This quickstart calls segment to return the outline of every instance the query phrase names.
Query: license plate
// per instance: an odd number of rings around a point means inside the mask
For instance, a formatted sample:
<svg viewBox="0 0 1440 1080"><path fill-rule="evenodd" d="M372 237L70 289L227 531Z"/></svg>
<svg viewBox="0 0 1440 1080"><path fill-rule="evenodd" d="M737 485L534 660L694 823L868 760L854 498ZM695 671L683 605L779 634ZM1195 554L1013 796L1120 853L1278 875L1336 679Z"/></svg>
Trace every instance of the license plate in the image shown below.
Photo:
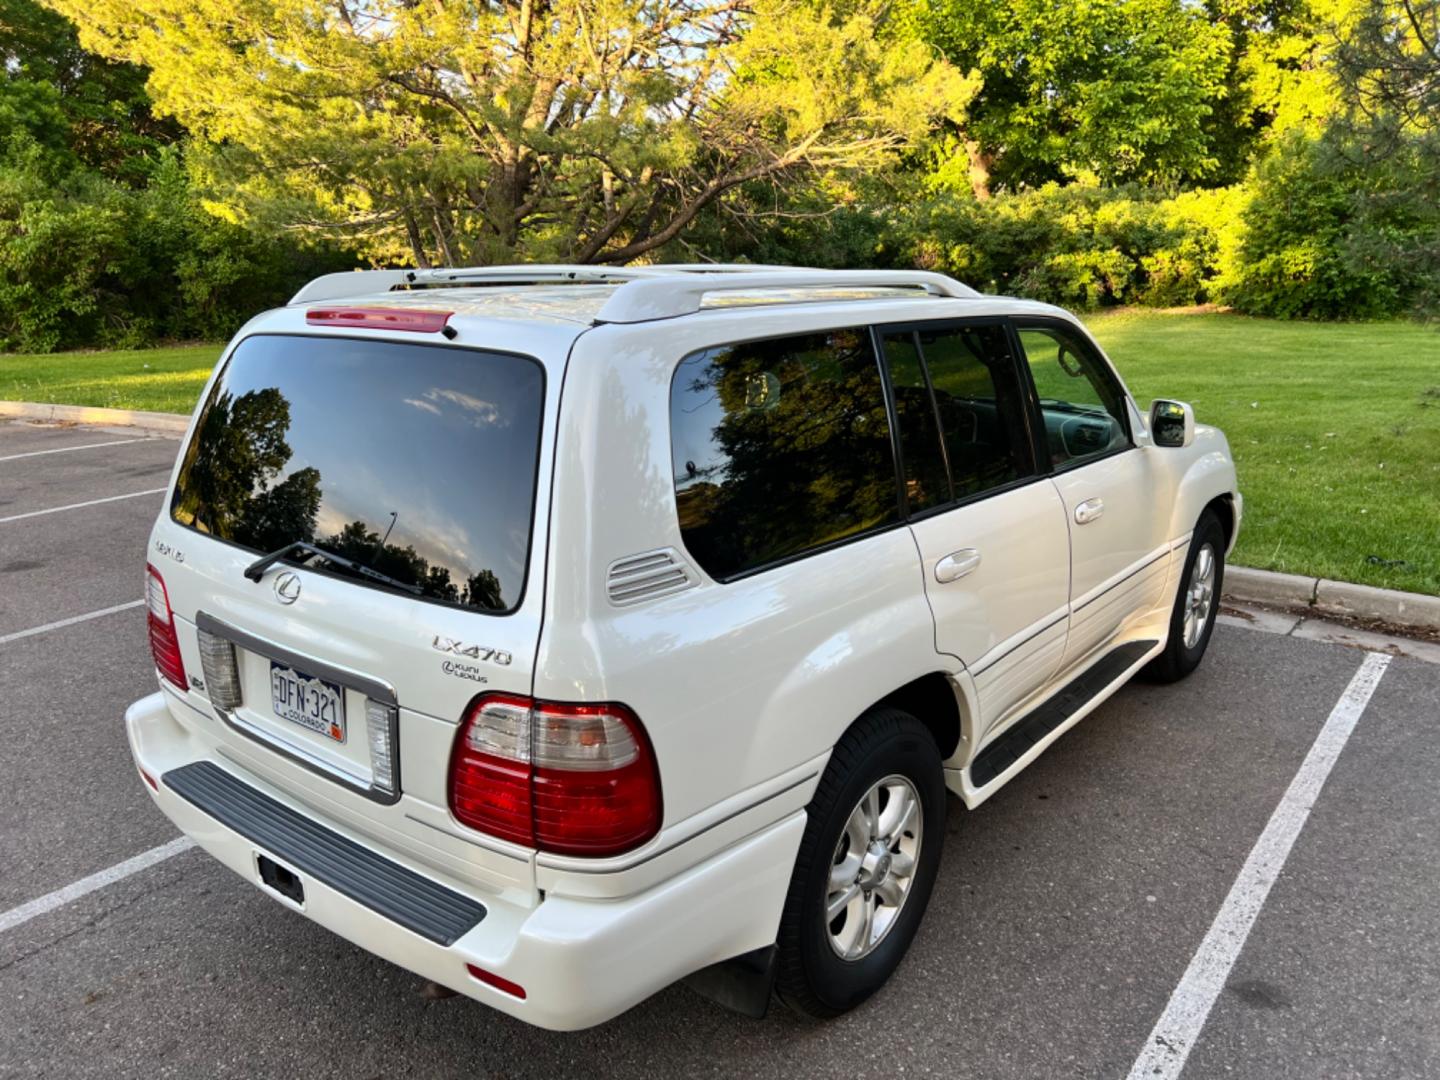
<svg viewBox="0 0 1440 1080"><path fill-rule="evenodd" d="M338 743L345 743L346 730L343 692L337 684L313 677L272 660L270 675L273 711L278 716Z"/></svg>

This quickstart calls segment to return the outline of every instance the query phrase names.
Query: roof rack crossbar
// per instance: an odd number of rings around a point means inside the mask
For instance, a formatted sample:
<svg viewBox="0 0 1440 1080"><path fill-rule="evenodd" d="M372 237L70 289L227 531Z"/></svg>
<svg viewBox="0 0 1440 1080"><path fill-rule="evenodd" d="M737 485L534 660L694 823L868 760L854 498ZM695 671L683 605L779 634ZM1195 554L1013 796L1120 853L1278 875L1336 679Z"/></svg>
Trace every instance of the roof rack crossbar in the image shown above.
<svg viewBox="0 0 1440 1080"><path fill-rule="evenodd" d="M708 295L771 290L794 290L801 293L787 302L808 302L803 290L891 287L921 289L934 296L950 298L975 298L982 295L972 288L944 275L922 271L886 270L841 270L788 269L721 276L700 273L639 279L624 284L607 300L595 318L595 323L637 323L686 315L701 310Z"/></svg>

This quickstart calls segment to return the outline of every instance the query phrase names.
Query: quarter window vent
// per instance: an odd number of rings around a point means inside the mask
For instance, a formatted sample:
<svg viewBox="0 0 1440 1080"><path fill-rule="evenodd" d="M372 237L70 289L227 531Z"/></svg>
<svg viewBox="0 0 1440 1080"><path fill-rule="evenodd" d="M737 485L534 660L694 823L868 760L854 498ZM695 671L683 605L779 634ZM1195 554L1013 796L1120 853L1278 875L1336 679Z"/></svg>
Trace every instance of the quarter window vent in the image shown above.
<svg viewBox="0 0 1440 1080"><path fill-rule="evenodd" d="M611 564L607 576L607 593L611 603L620 606L627 606L685 590L697 584L697 577L673 549L666 548L623 558Z"/></svg>

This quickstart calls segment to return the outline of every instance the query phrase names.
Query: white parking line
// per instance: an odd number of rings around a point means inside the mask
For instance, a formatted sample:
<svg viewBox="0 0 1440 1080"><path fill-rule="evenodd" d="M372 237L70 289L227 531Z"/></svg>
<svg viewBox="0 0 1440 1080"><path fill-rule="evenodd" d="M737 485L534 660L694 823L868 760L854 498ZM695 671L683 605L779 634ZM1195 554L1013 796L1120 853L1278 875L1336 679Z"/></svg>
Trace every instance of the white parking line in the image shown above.
<svg viewBox="0 0 1440 1080"><path fill-rule="evenodd" d="M0 462L9 461L37 456L121 445L146 440L139 438L132 438L98 443L34 451L9 455L0 457Z"/></svg>
<svg viewBox="0 0 1440 1080"><path fill-rule="evenodd" d="M196 845L188 836L181 836L164 845L149 850L50 893L0 914L0 934L96 891L184 852Z"/></svg>
<svg viewBox="0 0 1440 1080"><path fill-rule="evenodd" d="M140 606L144 604L144 598L132 601L15 632L0 636L0 645L57 629L62 628Z"/></svg>
<svg viewBox="0 0 1440 1080"><path fill-rule="evenodd" d="M1330 773L1392 657L1373 652L1366 657L1332 711L1256 844L1128 1075L1130 1080L1172 1080L1179 1076L1267 898Z"/></svg>
<svg viewBox="0 0 1440 1080"><path fill-rule="evenodd" d="M0 517L0 523L4 523L92 506L121 500L162 493L168 489L164 487L102 498L68 505L3 517Z"/></svg>

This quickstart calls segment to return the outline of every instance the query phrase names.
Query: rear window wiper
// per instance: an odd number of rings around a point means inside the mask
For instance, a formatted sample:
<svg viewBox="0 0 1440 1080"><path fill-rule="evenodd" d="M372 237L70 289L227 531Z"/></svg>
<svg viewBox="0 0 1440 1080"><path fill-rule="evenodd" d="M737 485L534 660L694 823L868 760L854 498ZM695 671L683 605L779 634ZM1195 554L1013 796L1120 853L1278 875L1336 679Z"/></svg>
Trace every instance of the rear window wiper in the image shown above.
<svg viewBox="0 0 1440 1080"><path fill-rule="evenodd" d="M259 582L267 569L279 561L297 556L303 556L299 561L315 556L321 557L358 575L388 586L402 590L418 596L424 593L423 587L403 582L359 563L338 555L307 541L295 541L260 558L245 569L244 576L251 581Z"/></svg>

